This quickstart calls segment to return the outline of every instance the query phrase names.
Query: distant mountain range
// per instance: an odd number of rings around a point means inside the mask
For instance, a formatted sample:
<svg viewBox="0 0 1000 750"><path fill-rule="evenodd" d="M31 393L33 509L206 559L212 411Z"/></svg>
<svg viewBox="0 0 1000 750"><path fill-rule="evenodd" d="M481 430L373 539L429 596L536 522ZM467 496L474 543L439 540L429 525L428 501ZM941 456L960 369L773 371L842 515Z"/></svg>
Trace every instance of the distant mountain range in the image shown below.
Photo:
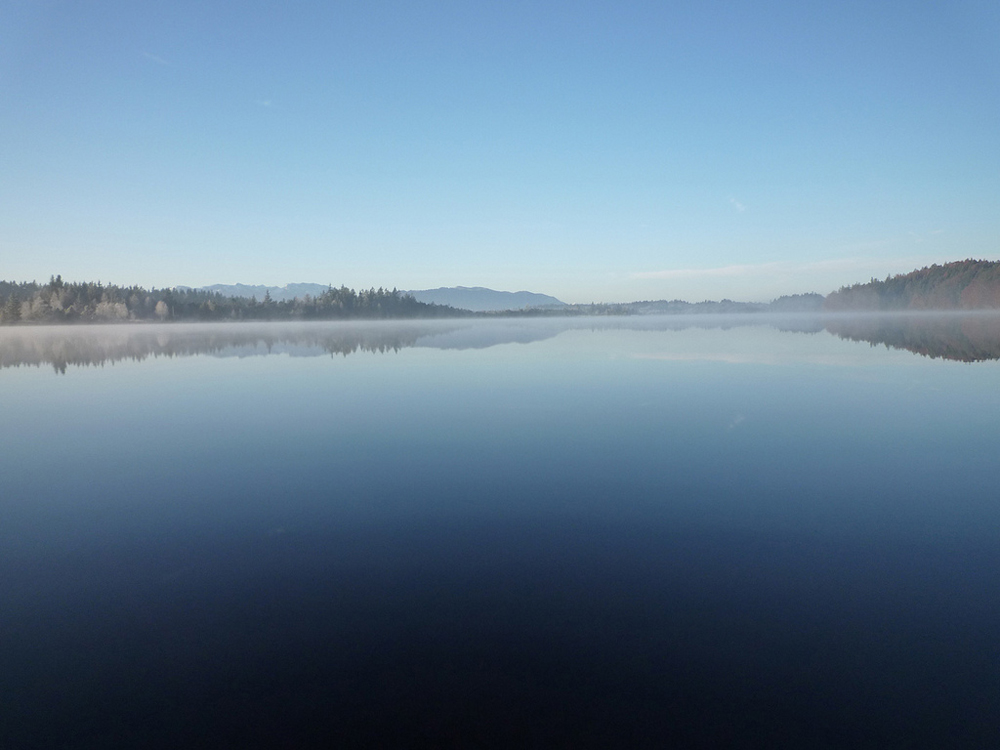
<svg viewBox="0 0 1000 750"><path fill-rule="evenodd" d="M681 300L668 300L642 301L604 305L608 312L633 315L694 314L724 314L766 312L795 313L820 311L824 302L823 295L812 293L782 296L769 303L739 302L726 299L719 301L705 301L694 303Z"/></svg>
<svg viewBox="0 0 1000 750"><path fill-rule="evenodd" d="M466 287L458 286L424 290L411 290L407 292L420 302L444 305L477 312L515 310L519 310L529 307L535 308L546 307L550 308L567 306L563 302L552 296L524 291L513 292L499 291L481 287Z"/></svg>
<svg viewBox="0 0 1000 750"><path fill-rule="evenodd" d="M552 296L524 291L515 292L499 291L481 287L464 287L460 286L423 290L411 290L402 292L411 295L418 301L430 304L446 305L460 309L475 311L494 311L519 310L529 307L563 307L564 303ZM307 296L317 297L328 289L327 285L311 283L294 283L281 286L234 284L216 284L198 288L198 291L217 292L226 297L238 297L263 299L267 293L274 302L287 301ZM188 291L191 287L176 287Z"/></svg>

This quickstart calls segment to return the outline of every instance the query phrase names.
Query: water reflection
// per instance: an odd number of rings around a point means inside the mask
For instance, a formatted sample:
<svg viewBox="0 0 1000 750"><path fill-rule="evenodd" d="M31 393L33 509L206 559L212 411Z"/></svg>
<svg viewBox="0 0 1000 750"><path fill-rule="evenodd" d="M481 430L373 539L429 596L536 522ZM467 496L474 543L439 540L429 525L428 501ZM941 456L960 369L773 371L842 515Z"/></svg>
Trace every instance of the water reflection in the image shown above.
<svg viewBox="0 0 1000 750"><path fill-rule="evenodd" d="M890 314L875 316L846 316L827 319L824 324L827 330L843 339L868 342L873 345L881 344L896 349L903 349L928 357L967 362L976 362L1000 359L1000 318L994 313L964 314L915 314Z"/></svg>
<svg viewBox="0 0 1000 750"><path fill-rule="evenodd" d="M444 349L478 349L513 343L525 344L548 339L570 330L678 331L693 328L729 329L750 326L764 326L788 332L817 333L825 331L846 340L910 351L928 357L968 362L1000 360L1000 317L995 313L919 314L770 316L762 315L643 316L606 318L529 319L233 324L20 327L0 328L0 368L51 365L57 373L65 373L69 366L105 365L120 361L142 361L150 358L207 355L218 357L241 357L280 354L291 356L345 356L358 353L387 353L413 347Z"/></svg>
<svg viewBox="0 0 1000 750"><path fill-rule="evenodd" d="M291 356L346 355L358 352L388 352L414 346L417 340L437 326L322 324L317 325L239 324L43 327L0 330L0 368L51 365L60 373L65 373L68 366L99 366L127 360L142 361L151 358L201 355L245 357L284 353Z"/></svg>
<svg viewBox="0 0 1000 750"><path fill-rule="evenodd" d="M786 746L997 747L1000 512L995 501L995 447L1000 441L1000 395L993 366L957 366L868 346L888 334L866 320L754 316L236 325L154 325L0 329L0 362L47 369L0 372L0 695L17 698L0 723L0 747L177 747L195 744L256 747ZM980 343L995 319L952 319L928 327ZM77 367L121 360L143 361L89 373ZM898 344L918 342L914 320Z"/></svg>

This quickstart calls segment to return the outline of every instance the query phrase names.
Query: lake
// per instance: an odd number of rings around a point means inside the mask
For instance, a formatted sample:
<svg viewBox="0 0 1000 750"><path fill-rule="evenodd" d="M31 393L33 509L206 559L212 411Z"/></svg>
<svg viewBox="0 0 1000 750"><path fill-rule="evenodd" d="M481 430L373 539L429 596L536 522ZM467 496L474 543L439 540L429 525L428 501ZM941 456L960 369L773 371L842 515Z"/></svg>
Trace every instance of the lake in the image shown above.
<svg viewBox="0 0 1000 750"><path fill-rule="evenodd" d="M0 330L0 748L215 747L658 747L997 747L1000 738L1000 317L988 315L786 318L746 315L285 324L83 326Z"/></svg>

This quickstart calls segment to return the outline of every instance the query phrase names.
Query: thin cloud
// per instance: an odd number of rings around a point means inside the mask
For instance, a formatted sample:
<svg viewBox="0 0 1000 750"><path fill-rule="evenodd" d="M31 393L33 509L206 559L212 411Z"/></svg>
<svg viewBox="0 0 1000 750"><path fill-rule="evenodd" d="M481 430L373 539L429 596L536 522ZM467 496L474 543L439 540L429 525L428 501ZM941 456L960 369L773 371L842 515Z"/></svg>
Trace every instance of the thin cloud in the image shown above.
<svg viewBox="0 0 1000 750"><path fill-rule="evenodd" d="M272 100L268 99L259 99L254 102L260 106L266 108L272 108L273 104Z"/></svg>
<svg viewBox="0 0 1000 750"><path fill-rule="evenodd" d="M840 245L833 249L837 251L847 253L863 253L890 247L896 245L900 245L905 239L900 236L893 237L867 240Z"/></svg>
<svg viewBox="0 0 1000 750"><path fill-rule="evenodd" d="M924 259L906 258L874 258L854 257L805 262L774 262L758 264L745 264L708 268L667 269L632 273L631 279L692 279L746 277L769 275L773 276L820 272L829 272L868 271L874 267L897 266L901 274L928 262Z"/></svg>
<svg viewBox="0 0 1000 750"><path fill-rule="evenodd" d="M713 268L691 269L668 269L664 270L632 273L632 278L645 279L680 279L739 276L756 274L781 264L771 263L769 264L745 265L733 265Z"/></svg>
<svg viewBox="0 0 1000 750"><path fill-rule="evenodd" d="M164 66L170 66L173 64L165 59L145 51L141 54L147 59L157 63Z"/></svg>
<svg viewBox="0 0 1000 750"><path fill-rule="evenodd" d="M939 229L929 231L926 235L918 233L914 231L910 231L909 234L915 242L919 243L925 241L928 237L932 237L941 234L945 230Z"/></svg>
<svg viewBox="0 0 1000 750"><path fill-rule="evenodd" d="M736 199L731 197L730 202L735 208L738 212L742 213L746 210L746 206Z"/></svg>

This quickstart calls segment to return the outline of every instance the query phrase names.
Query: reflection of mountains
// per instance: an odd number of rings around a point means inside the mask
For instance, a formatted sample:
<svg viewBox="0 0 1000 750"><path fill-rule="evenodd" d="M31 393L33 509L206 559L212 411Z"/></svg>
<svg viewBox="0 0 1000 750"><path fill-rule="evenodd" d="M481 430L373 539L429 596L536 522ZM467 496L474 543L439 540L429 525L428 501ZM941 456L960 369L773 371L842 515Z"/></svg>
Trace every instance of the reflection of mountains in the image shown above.
<svg viewBox="0 0 1000 750"><path fill-rule="evenodd" d="M925 356L967 362L974 362L1000 359L1000 318L994 313L948 313L931 315L916 313L893 315L827 317L824 321L825 328L841 338L856 341L867 341L873 345L882 344L888 347L907 350Z"/></svg>
<svg viewBox="0 0 1000 750"><path fill-rule="evenodd" d="M142 361L150 358L204 355L219 357L243 357L282 354L293 357L397 352L403 348L471 349L510 343L529 343L554 336L564 328L539 321L511 321L499 320L474 325L461 321L387 321L365 322L184 324L118 326L52 326L0 328L0 368L52 365L57 372L64 373L69 366L101 366L121 361Z"/></svg>
<svg viewBox="0 0 1000 750"><path fill-rule="evenodd" d="M767 325L786 331L817 333L825 329L844 339L882 344L928 356L969 362L1000 359L1000 316L987 314L841 316L744 314L732 316L631 316L524 319L425 321L332 322L317 323L157 324L128 326L16 327L0 328L0 368L51 365L62 374L70 366L103 365L125 360L140 361L148 358L193 356L240 357L282 354L289 356L343 356L362 352L385 353L413 347L445 349L479 349L503 344L528 343L547 339L569 330L620 330L675 331L690 328L726 328Z"/></svg>
<svg viewBox="0 0 1000 750"><path fill-rule="evenodd" d="M385 353L413 347L444 349L481 349L503 344L528 343L548 339L570 329L592 329L675 330L691 327L728 327L749 323L729 317L704 315L696 318L619 317L514 319L430 321L319 322L311 323L142 324L130 326L102 326L98 325L19 327L0 327L0 368L51 365L61 374L69 367L112 364L121 361L142 361L149 358L194 356L241 357L281 354L288 356L348 355L363 352Z"/></svg>

